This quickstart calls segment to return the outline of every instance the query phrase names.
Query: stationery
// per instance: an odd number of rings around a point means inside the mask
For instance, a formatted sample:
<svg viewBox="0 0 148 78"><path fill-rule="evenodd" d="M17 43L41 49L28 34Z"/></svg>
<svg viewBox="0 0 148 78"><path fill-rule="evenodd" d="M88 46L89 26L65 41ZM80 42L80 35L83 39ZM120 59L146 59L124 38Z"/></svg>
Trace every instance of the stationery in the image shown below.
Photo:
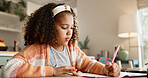
<svg viewBox="0 0 148 78"><path fill-rule="evenodd" d="M115 58L120 47L120 45L118 45L116 50L113 56L113 58L111 62L112 64L114 62Z"/></svg>

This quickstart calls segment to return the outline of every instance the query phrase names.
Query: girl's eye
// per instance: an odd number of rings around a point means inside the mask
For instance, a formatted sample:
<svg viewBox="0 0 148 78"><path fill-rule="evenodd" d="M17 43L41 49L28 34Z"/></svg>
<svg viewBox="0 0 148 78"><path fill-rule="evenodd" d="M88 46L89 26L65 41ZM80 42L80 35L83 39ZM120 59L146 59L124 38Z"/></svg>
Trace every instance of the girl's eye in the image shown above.
<svg viewBox="0 0 148 78"><path fill-rule="evenodd" d="M74 29L74 27L70 28L73 29Z"/></svg>
<svg viewBox="0 0 148 78"><path fill-rule="evenodd" d="M66 29L66 27L62 27L62 29Z"/></svg>

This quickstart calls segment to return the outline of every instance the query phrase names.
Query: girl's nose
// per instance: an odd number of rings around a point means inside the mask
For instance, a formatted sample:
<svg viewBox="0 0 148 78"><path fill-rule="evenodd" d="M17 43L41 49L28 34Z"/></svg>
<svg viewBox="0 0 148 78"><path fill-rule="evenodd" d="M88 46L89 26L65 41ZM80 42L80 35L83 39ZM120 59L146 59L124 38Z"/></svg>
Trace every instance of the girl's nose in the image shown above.
<svg viewBox="0 0 148 78"><path fill-rule="evenodd" d="M72 30L68 30L67 33L67 35L71 35L72 34Z"/></svg>

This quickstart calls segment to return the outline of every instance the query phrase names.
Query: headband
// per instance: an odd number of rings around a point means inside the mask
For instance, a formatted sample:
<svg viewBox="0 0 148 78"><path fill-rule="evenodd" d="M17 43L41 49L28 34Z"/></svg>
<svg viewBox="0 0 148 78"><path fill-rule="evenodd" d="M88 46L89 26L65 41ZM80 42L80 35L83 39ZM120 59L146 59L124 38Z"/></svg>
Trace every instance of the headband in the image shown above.
<svg viewBox="0 0 148 78"><path fill-rule="evenodd" d="M70 6L66 5L61 5L56 7L52 10L53 14L53 17L57 14L63 11L66 11L67 10L71 12Z"/></svg>

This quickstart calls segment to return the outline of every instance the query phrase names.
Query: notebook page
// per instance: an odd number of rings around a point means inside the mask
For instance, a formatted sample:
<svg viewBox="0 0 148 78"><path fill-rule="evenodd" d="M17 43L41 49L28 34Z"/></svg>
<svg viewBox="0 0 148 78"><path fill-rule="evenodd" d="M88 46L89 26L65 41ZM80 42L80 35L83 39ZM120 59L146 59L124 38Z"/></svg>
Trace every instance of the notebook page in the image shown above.
<svg viewBox="0 0 148 78"><path fill-rule="evenodd" d="M121 72L119 77L130 76L144 76L148 74L144 73L146 74L140 73L135 73L125 72ZM110 77L108 76L100 75L96 74L86 73L79 72L78 74L81 76L88 77Z"/></svg>

